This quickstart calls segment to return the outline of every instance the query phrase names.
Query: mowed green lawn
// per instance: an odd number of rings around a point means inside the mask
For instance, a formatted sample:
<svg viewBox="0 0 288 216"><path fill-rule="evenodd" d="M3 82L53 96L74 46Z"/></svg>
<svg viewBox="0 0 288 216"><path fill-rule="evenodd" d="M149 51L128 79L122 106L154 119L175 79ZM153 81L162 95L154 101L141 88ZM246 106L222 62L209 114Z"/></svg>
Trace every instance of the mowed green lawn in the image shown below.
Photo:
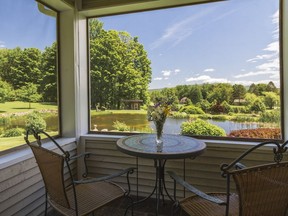
<svg viewBox="0 0 288 216"><path fill-rule="evenodd" d="M42 110L44 109L57 110L58 108L57 104L53 103L31 103L31 109L29 109L29 103L17 101L13 102L10 102L0 103L0 114L3 113L10 113L25 112L33 110Z"/></svg>
<svg viewBox="0 0 288 216"><path fill-rule="evenodd" d="M29 109L29 103L22 102L18 101L14 102L10 102L0 103L0 116L1 118L1 114L9 114L23 112L27 112L35 110L35 111L40 110L57 110L58 108L57 104L53 103L31 103L31 109ZM25 144L24 137L24 133L22 136L14 137L0 137L0 151L1 151L18 146ZM58 132L49 132L49 134L53 136L58 134Z"/></svg>

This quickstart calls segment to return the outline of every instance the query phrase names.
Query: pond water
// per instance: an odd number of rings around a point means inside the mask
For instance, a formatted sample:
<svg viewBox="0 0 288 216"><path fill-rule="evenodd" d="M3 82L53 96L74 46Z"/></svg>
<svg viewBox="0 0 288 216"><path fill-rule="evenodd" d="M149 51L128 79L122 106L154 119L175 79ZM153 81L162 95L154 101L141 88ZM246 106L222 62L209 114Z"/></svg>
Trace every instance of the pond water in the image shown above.
<svg viewBox="0 0 288 216"><path fill-rule="evenodd" d="M91 121L91 129L97 128L100 132L103 129L113 130L113 122L117 120L124 123L129 126L131 131L151 132L155 131L155 127L153 122L147 121L145 114L113 114L109 115L100 115L92 116ZM207 121L224 129L228 135L232 130L249 129L259 128L261 126L257 123L246 123L248 122L243 123L230 121L223 121L207 120ZM163 132L171 134L179 134L181 130L180 126L181 126L182 122L187 121L187 119L181 119L167 118L164 127Z"/></svg>

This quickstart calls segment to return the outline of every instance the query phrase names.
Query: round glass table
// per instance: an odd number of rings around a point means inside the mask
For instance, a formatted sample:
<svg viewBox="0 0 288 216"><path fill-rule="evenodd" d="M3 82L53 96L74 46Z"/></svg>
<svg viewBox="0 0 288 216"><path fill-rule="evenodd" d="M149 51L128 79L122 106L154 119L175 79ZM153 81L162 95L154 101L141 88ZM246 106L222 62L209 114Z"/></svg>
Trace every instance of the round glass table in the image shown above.
<svg viewBox="0 0 288 216"><path fill-rule="evenodd" d="M165 183L165 166L166 160L171 159L177 159L194 158L202 154L206 149L206 145L203 141L190 137L178 135L166 134L163 135L163 146L157 148L156 141L156 134L139 134L121 138L117 142L117 149L122 152L129 155L137 157L145 158L154 160L154 166L156 170L156 174L155 185L153 190L149 196L141 200L134 202L126 208L125 216L129 208L148 199L156 192L156 215L158 215L159 206L160 200L161 195L164 202L164 191L171 200L175 201L169 194L166 188Z"/></svg>

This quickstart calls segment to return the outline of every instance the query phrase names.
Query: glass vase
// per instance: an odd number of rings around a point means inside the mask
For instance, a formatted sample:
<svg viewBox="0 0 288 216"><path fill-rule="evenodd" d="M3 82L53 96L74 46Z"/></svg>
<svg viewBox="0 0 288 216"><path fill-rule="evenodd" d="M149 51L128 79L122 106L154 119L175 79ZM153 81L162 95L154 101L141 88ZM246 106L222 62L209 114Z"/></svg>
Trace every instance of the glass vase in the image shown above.
<svg viewBox="0 0 288 216"><path fill-rule="evenodd" d="M157 151L160 152L162 151L163 147L163 138L162 140L163 131L164 121L154 121L154 122L156 129L156 143Z"/></svg>

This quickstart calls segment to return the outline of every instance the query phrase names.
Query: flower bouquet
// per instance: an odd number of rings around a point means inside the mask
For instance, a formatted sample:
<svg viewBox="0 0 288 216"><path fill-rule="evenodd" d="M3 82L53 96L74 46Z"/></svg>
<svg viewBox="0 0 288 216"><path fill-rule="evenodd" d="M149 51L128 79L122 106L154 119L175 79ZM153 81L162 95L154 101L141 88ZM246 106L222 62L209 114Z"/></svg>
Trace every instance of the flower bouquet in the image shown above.
<svg viewBox="0 0 288 216"><path fill-rule="evenodd" d="M156 129L156 141L157 147L162 145L163 144L162 137L164 124L169 113L171 108L171 103L167 102L159 102L153 106L148 107L148 109L147 116L149 121L153 121L155 125Z"/></svg>

